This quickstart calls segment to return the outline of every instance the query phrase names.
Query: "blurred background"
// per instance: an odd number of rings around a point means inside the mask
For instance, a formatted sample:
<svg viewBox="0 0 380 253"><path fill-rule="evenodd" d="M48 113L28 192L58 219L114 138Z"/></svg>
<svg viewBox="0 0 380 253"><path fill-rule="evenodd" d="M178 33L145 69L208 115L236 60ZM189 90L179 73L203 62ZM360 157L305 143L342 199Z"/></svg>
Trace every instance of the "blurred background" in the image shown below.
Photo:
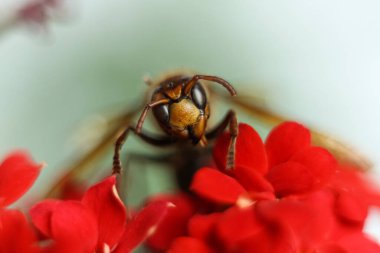
<svg viewBox="0 0 380 253"><path fill-rule="evenodd" d="M0 0L0 125L0 155L6 154L9 150L20 147L29 150L37 161L46 161L49 166L44 170L35 187L35 191L43 190L66 162L78 152L78 139L85 138L90 145L92 137L81 136L83 126L92 125L94 130L101 125L94 115L98 113L113 113L128 110L138 97L143 97L146 87L141 78L148 73L154 77L165 71L180 68L188 68L204 74L218 75L230 81L236 88L263 100L268 108L291 119L295 119L345 141L370 158L375 164L374 175L379 183L380 117L378 111L380 107L380 14L380 2L375 0L351 1L300 1L252 1L240 0L230 1L118 0L109 1L91 0L55 0L59 5L49 14L54 14L43 26L25 20L15 23L13 14L28 2L21 0ZM380 238L380 220L375 216L366 228ZM134 138L128 146L133 147L136 142ZM143 145L140 150L148 148Z"/></svg>

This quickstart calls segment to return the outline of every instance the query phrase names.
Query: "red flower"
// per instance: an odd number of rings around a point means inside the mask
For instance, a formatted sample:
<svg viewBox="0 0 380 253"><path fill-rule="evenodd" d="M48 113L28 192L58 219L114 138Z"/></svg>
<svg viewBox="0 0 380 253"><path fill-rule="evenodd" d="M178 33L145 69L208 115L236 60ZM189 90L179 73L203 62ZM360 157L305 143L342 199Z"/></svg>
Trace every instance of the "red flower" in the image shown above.
<svg viewBox="0 0 380 253"><path fill-rule="evenodd" d="M316 253L343 252L347 253L362 252L380 253L380 247L366 236L356 227L348 226L337 217L334 207L335 203L335 197L328 189L296 198L285 198L278 200L262 200L244 207L233 206L224 211L207 214L197 214L189 219L187 234L177 237L172 243L168 252L174 253L185 252L193 253L198 252L229 252L282 253L311 252Z"/></svg>
<svg viewBox="0 0 380 253"><path fill-rule="evenodd" d="M216 252L205 243L202 240L190 237L179 237L175 239L175 240L171 245L170 249L166 252L171 253L212 253Z"/></svg>
<svg viewBox="0 0 380 253"><path fill-rule="evenodd" d="M82 199L82 204L90 209L95 216L96 217L99 234L98 241L98 248L108 247L112 249L119 240L124 230L127 216L126 209L119 196L116 189L116 176L112 176L93 186L87 191Z"/></svg>
<svg viewBox="0 0 380 253"><path fill-rule="evenodd" d="M81 201L46 200L34 206L31 210L32 221L42 234L53 241L48 243L44 243L47 247L41 248L33 229L21 212L1 208L13 203L27 191L36 179L42 166L34 163L25 152L19 151L10 154L0 165L0 252L15 253L23 252L27 253L50 252L58 253L65 252L91 253L95 252L109 252L122 253L131 251L156 230L158 224L164 216L171 205L168 201L158 201L147 206L130 220L127 221L126 209L118 196L115 185L116 181L115 175L110 177L86 191Z"/></svg>
<svg viewBox="0 0 380 253"><path fill-rule="evenodd" d="M206 215L196 215L191 218L188 224L188 235L180 237L173 241L168 252L174 253L185 252L191 253L202 252L208 253L211 252L246 252L269 253L276 252L280 253L292 252L296 252L296 241L292 232L285 224L273 222L266 224L255 215L255 206L251 205L243 208L236 206L232 207L221 213L213 213Z"/></svg>
<svg viewBox="0 0 380 253"><path fill-rule="evenodd" d="M269 221L267 222L256 215L256 205L252 205L243 208L237 207L232 207L226 211L225 211L216 224L215 231L217 240L222 246L224 252L240 252L271 253L290 253L297 252L297 244L295 236L293 232L286 222L281 220L277 221Z"/></svg>
<svg viewBox="0 0 380 253"><path fill-rule="evenodd" d="M187 229L188 231L188 235L192 237L205 241L203 242L212 243L214 239L212 235L214 233L215 225L222 215L222 213L214 212L216 213L206 214L197 214L191 217L191 218L188 223Z"/></svg>
<svg viewBox="0 0 380 253"><path fill-rule="evenodd" d="M247 192L244 188L237 180L214 169L208 168L201 168L195 175L192 182L191 189L204 198L211 201L221 204L235 204L239 197L244 195L243 194Z"/></svg>
<svg viewBox="0 0 380 253"><path fill-rule="evenodd" d="M369 207L375 205L380 207L380 193L365 177L362 172L354 168L348 168L342 167L337 171L329 182L329 186L336 198L335 211L340 219L348 225L359 226L361 229L367 216Z"/></svg>
<svg viewBox="0 0 380 253"><path fill-rule="evenodd" d="M266 150L270 168L287 161L296 153L301 150L310 146L311 144L311 135L309 130L303 126L297 123L293 122L287 122L278 126L271 131L268 136L266 142Z"/></svg>
<svg viewBox="0 0 380 253"><path fill-rule="evenodd" d="M335 233L337 224L335 215L333 211L333 196L328 192L322 192L324 191L306 195L301 198L297 198L293 199L289 198L285 198L278 201L261 201L256 204L256 214L258 218L266 224L271 224L282 223L291 231L296 247L299 251L312 252L320 247L320 245L335 239Z"/></svg>
<svg viewBox="0 0 380 253"><path fill-rule="evenodd" d="M8 155L0 165L0 252L15 253L23 252L28 253L36 253L41 251L37 244L37 239L32 228L31 228L24 215L21 211L4 209L5 207L13 203L21 197L32 185L39 174L42 164L38 164L34 163L26 152L22 151L14 151Z"/></svg>
<svg viewBox="0 0 380 253"><path fill-rule="evenodd" d="M34 225L47 237L54 240L54 244L50 245L45 252L92 252L95 250L99 233L97 227L97 221L95 216L89 208L76 201L69 201L47 200L32 208L30 212Z"/></svg>
<svg viewBox="0 0 380 253"><path fill-rule="evenodd" d="M337 163L334 157L326 150L320 147L313 147L310 143L310 131L298 123L290 122L285 122L271 131L266 141L266 149L270 166L271 166L266 177L271 183L275 189L276 195L281 196L292 194L306 193L310 191L321 189L325 185L336 170Z"/></svg>
<svg viewBox="0 0 380 253"><path fill-rule="evenodd" d="M380 246L366 236L362 231L361 227L346 223L346 221L342 220L336 212L336 199L330 190L326 190L307 195L299 199L283 199L278 202L258 202L256 206L256 215L262 220L266 222L281 222L287 225L295 236L297 249L302 252L359 252L365 252L380 253Z"/></svg>
<svg viewBox="0 0 380 253"><path fill-rule="evenodd" d="M203 168L196 173L191 184L191 190L203 199L220 206L201 214L196 214L189 218L187 234L183 234L172 242L170 252L180 252L181 247L187 247L190 252L246 252L266 253L273 252L349 253L358 252L361 246L364 252L380 252L380 246L363 234L362 230L369 206L380 203L380 194L372 188L368 187L368 181L362 178L359 171L347 170L338 165L334 157L326 149L311 146L309 130L297 123L287 122L275 128L269 135L265 145L249 125L240 124L236 147L236 159L235 168L229 172L225 170L225 160L229 138L228 132L217 140L214 150L214 157L219 169Z"/></svg>
<svg viewBox="0 0 380 253"><path fill-rule="evenodd" d="M268 161L264 145L259 135L253 128L246 124L239 124L239 134L236 143L236 148L235 163L236 167L247 167L251 168L256 171L260 174L265 174L268 170ZM226 159L228 146L230 141L230 137L229 133L225 133L218 138L214 148L214 159L220 170L225 170Z"/></svg>
<svg viewBox="0 0 380 253"><path fill-rule="evenodd" d="M214 159L222 172L208 168L203 168L196 173L191 187L194 192L207 199L220 204L233 204L243 196L259 197L271 199L273 194L280 197L296 194L301 194L320 189L326 184L336 169L336 162L333 156L324 148L310 146L310 132L304 127L294 122L286 122L273 130L269 135L265 145L258 136L255 130L246 124L239 124L239 134L236 145L236 157L235 168L231 171L225 171L224 166L229 137L227 132L217 140L214 150Z"/></svg>
<svg viewBox="0 0 380 253"><path fill-rule="evenodd" d="M33 230L27 221L23 213L16 210L12 210L0 209L0 252L9 253L37 253L41 252L41 251L37 244L37 239L35 234Z"/></svg>
<svg viewBox="0 0 380 253"><path fill-rule="evenodd" d="M85 194L82 201L72 201L46 200L33 207L30 212L34 225L47 237L53 239L53 243L47 247L48 252L76 252L80 253L101 252L129 252L145 239L157 225L166 213L169 206L169 202L161 202L157 204L149 206L144 209L131 220L127 222L126 210L117 193L115 185L116 181L116 176L111 176L90 188Z"/></svg>
<svg viewBox="0 0 380 253"><path fill-rule="evenodd" d="M151 199L150 203L155 204L153 203L165 201L173 203L175 207L170 209L167 214L162 221L158 226L154 234L147 240L147 244L156 251L163 251L167 250L174 240L178 237L185 235L187 231L187 224L189 220L197 210L196 204L193 199L189 196L183 193L184 194L170 195L165 195L157 196Z"/></svg>
<svg viewBox="0 0 380 253"><path fill-rule="evenodd" d="M46 200L34 206L30 212L34 224L45 238L46 242L38 241L34 232L21 212L4 209L27 191L38 175L42 165L35 165L24 152L16 152L7 157L0 167L0 252L54 253L65 252L81 253L108 252L119 253L130 252L147 238L150 246L157 251L196 253L232 252L279 253L307 252L314 253L380 253L380 246L366 236L362 231L370 205L380 205L380 194L375 188L368 185L361 172L338 165L335 159L327 150L310 145L310 131L297 123L287 122L274 129L269 135L265 144L250 126L243 124L239 125L239 135L237 139L235 168L229 171L225 170L225 159L229 137L226 133L217 140L213 154L220 169L202 168L195 174L191 186L196 195L183 194L160 196L151 199L148 205L130 219L127 218L127 211L116 191L116 176L111 176L87 190L80 200ZM17 238L16 244L12 238Z"/></svg>
<svg viewBox="0 0 380 253"><path fill-rule="evenodd" d="M127 224L121 239L114 253L124 253L129 252L137 246L143 241L148 238L150 238L157 233L158 227L166 216L170 209L176 207L172 203L165 201L158 201L149 204L144 208L129 222Z"/></svg>
<svg viewBox="0 0 380 253"><path fill-rule="evenodd" d="M26 152L22 151L14 151L8 155L0 165L0 208L5 207L11 204L17 200L31 187L38 176L43 165L34 163Z"/></svg>

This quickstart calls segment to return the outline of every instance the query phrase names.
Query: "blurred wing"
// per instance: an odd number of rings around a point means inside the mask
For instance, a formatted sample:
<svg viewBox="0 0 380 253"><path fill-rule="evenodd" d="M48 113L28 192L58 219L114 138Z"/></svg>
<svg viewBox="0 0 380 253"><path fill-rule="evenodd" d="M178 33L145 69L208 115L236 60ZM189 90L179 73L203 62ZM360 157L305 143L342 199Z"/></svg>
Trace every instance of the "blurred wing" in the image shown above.
<svg viewBox="0 0 380 253"><path fill-rule="evenodd" d="M312 136L312 144L323 147L330 151L339 161L345 164L351 165L362 169L367 170L373 167L373 164L367 158L345 143L333 137L315 130L316 129L310 129ZM211 89L211 93L227 101L243 111L245 113L259 120L265 124L271 127L275 126L285 121L290 120L283 117L272 112L264 107L262 101L258 100L255 101L255 98L251 98L250 101L247 101L246 97L239 96L231 98L227 93L227 95L220 93L215 90Z"/></svg>
<svg viewBox="0 0 380 253"><path fill-rule="evenodd" d="M54 185L46 195L46 197L52 197L56 196L65 184L69 181L76 177L89 171L91 167L90 165L97 161L104 156L107 151L111 149L118 136L120 135L131 122L131 121L136 114L141 111L142 106L138 106L125 113L108 120L104 130L103 135L96 144L87 150L80 158L64 169L65 173Z"/></svg>

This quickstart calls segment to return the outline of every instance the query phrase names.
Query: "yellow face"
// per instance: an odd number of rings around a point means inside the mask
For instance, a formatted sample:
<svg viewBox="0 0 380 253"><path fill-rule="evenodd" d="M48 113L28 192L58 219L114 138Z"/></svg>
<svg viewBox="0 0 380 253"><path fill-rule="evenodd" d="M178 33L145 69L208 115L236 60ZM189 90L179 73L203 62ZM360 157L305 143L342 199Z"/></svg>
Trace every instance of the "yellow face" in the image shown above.
<svg viewBox="0 0 380 253"><path fill-rule="evenodd" d="M180 102L171 104L169 108L170 114L170 125L178 129L184 129L188 126L194 125L199 121L200 111L194 104L191 100L187 99L182 99Z"/></svg>

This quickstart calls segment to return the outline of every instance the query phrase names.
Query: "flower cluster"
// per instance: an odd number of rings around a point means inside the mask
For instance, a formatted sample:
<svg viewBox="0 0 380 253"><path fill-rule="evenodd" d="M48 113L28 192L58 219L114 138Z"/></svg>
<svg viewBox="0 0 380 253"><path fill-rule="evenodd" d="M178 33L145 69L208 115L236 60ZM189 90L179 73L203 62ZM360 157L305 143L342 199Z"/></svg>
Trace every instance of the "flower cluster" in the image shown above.
<svg viewBox="0 0 380 253"><path fill-rule="evenodd" d="M15 253L37 253L41 252L50 253L68 252L77 253L110 252L121 253L130 252L144 240L153 233L157 225L162 219L172 204L166 201L157 201L145 207L131 218L127 218L127 210L119 198L116 188L116 177L112 176L89 188L84 194L81 200L44 200L31 208L29 213L31 217L32 224L29 223L25 215L20 211L6 208L24 194L34 182L38 175L42 166L41 164L35 164L25 152L16 151L10 154L0 166L0 252Z"/></svg>
<svg viewBox="0 0 380 253"><path fill-rule="evenodd" d="M226 170L226 156L230 138L227 132L216 141L213 154L216 167L202 167L194 174L189 192L151 197L143 209L134 213L128 210L119 198L116 187L116 176L110 176L78 195L76 191L68 193L76 199L66 200L47 199L33 205L29 211L30 221L24 213L8 207L27 191L37 178L43 165L34 163L26 152L18 151L11 153L0 165L0 252L15 253L58 253L62 252L85 253L123 253L130 252L146 239L149 246L157 252L184 253L228 253L233 252L252 253L380 253L380 246L362 231L370 206L380 206L380 193L374 189L358 170L339 163L327 150L312 145L310 131L299 123L285 122L272 130L264 143L254 129L245 124L240 124L236 145L235 168Z"/></svg>
<svg viewBox="0 0 380 253"><path fill-rule="evenodd" d="M166 200L173 202L178 208L170 210L153 236L149 238L148 243L154 250L175 253L198 252L202 253L223 252L286 253L351 253L358 252L373 253L380 252L380 246L362 232L364 223L370 206L375 205L380 206L380 194L376 192L362 176L360 171L338 163L334 157L326 150L312 145L310 131L298 123L286 122L273 129L264 143L254 129L245 124L240 124L236 147L236 162L233 170L225 170L226 155L230 137L227 132L216 141L213 154L217 168L205 167L196 172L191 185L191 194L183 194L158 197L151 202Z"/></svg>

